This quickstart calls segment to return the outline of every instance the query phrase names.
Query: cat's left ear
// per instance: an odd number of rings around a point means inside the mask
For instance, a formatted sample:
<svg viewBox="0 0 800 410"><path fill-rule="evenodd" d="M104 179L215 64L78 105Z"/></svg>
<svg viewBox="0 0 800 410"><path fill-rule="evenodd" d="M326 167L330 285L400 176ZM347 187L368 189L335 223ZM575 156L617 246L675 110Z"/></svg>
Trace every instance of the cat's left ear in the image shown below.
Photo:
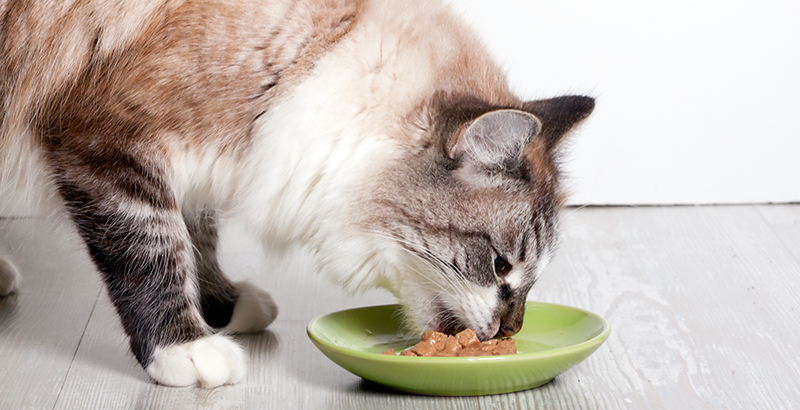
<svg viewBox="0 0 800 410"><path fill-rule="evenodd" d="M484 169L491 170L513 169L517 168L523 159L524 149L540 131L542 124L533 114L524 111L511 109L501 109L486 113L466 124L458 132L448 150L449 157L460 161L462 165L479 166Z"/></svg>

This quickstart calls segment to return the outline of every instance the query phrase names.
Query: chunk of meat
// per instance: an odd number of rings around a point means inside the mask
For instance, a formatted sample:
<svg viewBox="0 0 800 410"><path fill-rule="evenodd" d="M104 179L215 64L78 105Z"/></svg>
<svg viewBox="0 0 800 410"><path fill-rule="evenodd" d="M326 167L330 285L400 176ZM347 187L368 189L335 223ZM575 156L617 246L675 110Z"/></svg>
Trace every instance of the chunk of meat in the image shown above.
<svg viewBox="0 0 800 410"><path fill-rule="evenodd" d="M447 357L485 356L515 354L517 353L516 346L514 339L493 339L481 342L476 333L469 328L453 336L430 330L424 332L420 342L410 348L400 351L399 356ZM382 353L389 355L397 355L394 349L390 349Z"/></svg>
<svg viewBox="0 0 800 410"><path fill-rule="evenodd" d="M456 334L455 336L462 347L466 349L474 348L480 345L480 340L475 332L471 329L467 329L463 331Z"/></svg>

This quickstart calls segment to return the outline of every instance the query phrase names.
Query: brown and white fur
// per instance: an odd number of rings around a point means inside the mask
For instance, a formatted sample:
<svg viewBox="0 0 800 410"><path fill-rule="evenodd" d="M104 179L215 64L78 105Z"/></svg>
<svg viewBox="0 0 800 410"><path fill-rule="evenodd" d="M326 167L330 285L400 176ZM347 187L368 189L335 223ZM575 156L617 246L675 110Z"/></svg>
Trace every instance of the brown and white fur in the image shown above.
<svg viewBox="0 0 800 410"><path fill-rule="evenodd" d="M593 99L579 96L524 102L509 92L505 78L476 39L441 3L421 0L50 0L28 1L0 0L0 181L7 186L39 181L52 188L75 224L101 274L130 341L133 354L154 380L165 385L217 386L241 381L246 365L242 349L226 334L264 329L278 314L270 295L248 284L229 282L215 260L217 216L244 218L271 246L303 245L314 251L319 270L352 291L381 285L396 294L412 327L450 331L472 327L482 339L515 333L521 327L525 298L554 249L558 210L563 202L556 157L559 140L593 111ZM19 275L10 263L0 259L0 294L14 290Z"/></svg>

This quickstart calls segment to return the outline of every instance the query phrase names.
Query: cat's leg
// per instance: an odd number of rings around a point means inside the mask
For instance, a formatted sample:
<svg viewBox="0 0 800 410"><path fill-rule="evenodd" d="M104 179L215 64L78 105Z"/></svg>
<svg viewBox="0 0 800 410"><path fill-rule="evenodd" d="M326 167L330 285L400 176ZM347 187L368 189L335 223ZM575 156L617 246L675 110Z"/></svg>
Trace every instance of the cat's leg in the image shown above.
<svg viewBox="0 0 800 410"><path fill-rule="evenodd" d="M0 297L6 296L13 292L18 288L20 275L16 267L11 262L0 256Z"/></svg>
<svg viewBox="0 0 800 410"><path fill-rule="evenodd" d="M73 220L107 286L108 293L120 317L134 356L153 379L164 385L212 387L239 382L244 376L246 357L241 347L227 336L215 334L202 318L194 252L189 233L164 174L153 164L113 147L101 147L94 151L59 151L68 147L59 146L51 154L54 165L56 183Z"/></svg>
<svg viewBox="0 0 800 410"><path fill-rule="evenodd" d="M205 211L195 217L187 217L186 222L194 247L198 270L202 314L208 324L224 333L237 333L258 332L267 327L277 316L277 307L270 295L257 287L247 282L232 283L223 273L218 263L216 250L218 241L217 224L215 213L211 211Z"/></svg>

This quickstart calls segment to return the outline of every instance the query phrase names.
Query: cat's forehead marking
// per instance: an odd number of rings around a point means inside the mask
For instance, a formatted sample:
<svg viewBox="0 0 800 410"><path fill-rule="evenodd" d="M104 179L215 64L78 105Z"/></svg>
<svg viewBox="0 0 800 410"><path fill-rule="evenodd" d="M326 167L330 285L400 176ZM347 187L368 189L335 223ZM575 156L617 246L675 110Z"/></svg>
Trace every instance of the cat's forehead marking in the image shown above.
<svg viewBox="0 0 800 410"><path fill-rule="evenodd" d="M510 271L508 275L503 278L503 282L508 285L510 289L514 290L520 288L522 284L525 274L525 269L521 267L515 267Z"/></svg>

